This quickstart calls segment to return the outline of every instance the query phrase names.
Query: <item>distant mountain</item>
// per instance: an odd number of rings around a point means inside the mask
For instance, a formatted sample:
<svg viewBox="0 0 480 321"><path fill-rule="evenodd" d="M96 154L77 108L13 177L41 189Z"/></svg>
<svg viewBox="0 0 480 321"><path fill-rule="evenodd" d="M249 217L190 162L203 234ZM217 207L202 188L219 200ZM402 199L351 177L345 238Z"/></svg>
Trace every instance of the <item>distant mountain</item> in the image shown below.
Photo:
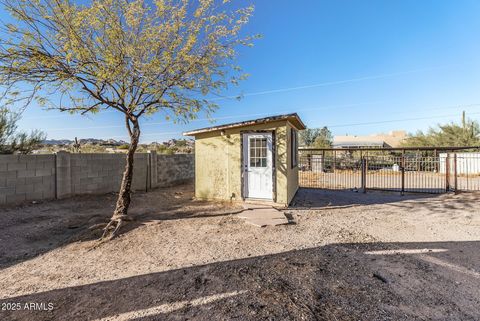
<svg viewBox="0 0 480 321"><path fill-rule="evenodd" d="M108 139L105 140L103 139L87 138L85 139L79 139L79 143L82 144L87 144L106 145L110 145L117 146L121 145L128 144L128 143L122 140ZM41 142L45 145L70 145L74 143L74 141L73 140L65 139L60 139L58 140L54 139L51 139Z"/></svg>
<svg viewBox="0 0 480 321"><path fill-rule="evenodd" d="M72 142L74 141L65 139L61 140L49 139L51 140L44 140L42 143L42 144L47 145L68 145L74 143Z"/></svg>

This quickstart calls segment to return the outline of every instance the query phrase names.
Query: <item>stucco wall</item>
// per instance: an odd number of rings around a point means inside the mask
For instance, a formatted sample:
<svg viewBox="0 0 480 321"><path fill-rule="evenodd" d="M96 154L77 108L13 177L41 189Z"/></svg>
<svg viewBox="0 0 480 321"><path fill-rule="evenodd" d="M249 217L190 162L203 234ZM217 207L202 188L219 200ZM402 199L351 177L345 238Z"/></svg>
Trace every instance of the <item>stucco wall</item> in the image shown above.
<svg viewBox="0 0 480 321"><path fill-rule="evenodd" d="M298 189L298 163L299 159L297 159L297 166L296 166L292 168L292 159L291 154L292 153L288 152L288 157L287 162L289 170L287 172L287 196L288 202L289 204L295 195ZM287 123L287 144L290 150L291 142L291 131L295 129L294 128L290 123Z"/></svg>
<svg viewBox="0 0 480 321"><path fill-rule="evenodd" d="M296 178L298 174L292 172L288 162L289 155L287 145L287 121L280 121L270 123L238 128L227 129L224 135L220 135L220 132L203 133L196 136L195 151L195 166L196 170L195 179L195 189L196 197L202 199L241 200L242 195L241 176L243 172L241 169L241 131L275 130L275 165L276 169L275 178L276 197L275 202L282 204L288 204L298 184ZM288 178L295 180L295 182L290 182Z"/></svg>

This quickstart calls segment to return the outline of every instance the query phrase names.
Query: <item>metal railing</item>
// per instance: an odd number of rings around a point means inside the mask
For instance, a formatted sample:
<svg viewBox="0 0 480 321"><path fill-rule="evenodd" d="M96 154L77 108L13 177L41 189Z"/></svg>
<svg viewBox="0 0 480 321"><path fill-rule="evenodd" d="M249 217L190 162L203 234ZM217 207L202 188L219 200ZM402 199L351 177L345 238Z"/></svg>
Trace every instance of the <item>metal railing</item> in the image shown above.
<svg viewBox="0 0 480 321"><path fill-rule="evenodd" d="M300 151L299 166L299 183L301 187L332 189L349 189L366 191L367 189L406 192L444 193L450 191L480 191L480 152L458 152L461 148L454 148L455 152L444 148L429 148L425 149L356 149L352 150L342 149L309 149Z"/></svg>

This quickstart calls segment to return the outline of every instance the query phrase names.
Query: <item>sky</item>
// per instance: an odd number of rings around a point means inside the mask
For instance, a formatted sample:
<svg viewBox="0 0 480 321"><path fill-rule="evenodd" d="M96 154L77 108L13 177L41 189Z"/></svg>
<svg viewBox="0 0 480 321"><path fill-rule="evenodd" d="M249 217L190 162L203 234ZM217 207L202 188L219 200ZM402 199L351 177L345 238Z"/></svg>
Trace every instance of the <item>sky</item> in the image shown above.
<svg viewBox="0 0 480 321"><path fill-rule="evenodd" d="M200 115L198 120L185 124L171 124L158 114L142 121L142 142L161 141L181 137L182 131L285 113L297 112L309 128L328 126L334 135L365 135L398 130L413 132L426 129L439 123L459 121L463 109L471 119L480 120L480 18L480 1L474 0L360 0L259 0L251 2L255 5L255 14L245 29L246 33L263 35L253 48L242 48L237 62L250 77L227 92L226 96L244 95L242 100L227 98L216 101L220 107L213 117L214 123ZM46 111L32 104L24 113L19 127L24 130L39 129L46 132L49 139L101 138L128 139L121 116L112 111L93 116L73 116L55 111Z"/></svg>

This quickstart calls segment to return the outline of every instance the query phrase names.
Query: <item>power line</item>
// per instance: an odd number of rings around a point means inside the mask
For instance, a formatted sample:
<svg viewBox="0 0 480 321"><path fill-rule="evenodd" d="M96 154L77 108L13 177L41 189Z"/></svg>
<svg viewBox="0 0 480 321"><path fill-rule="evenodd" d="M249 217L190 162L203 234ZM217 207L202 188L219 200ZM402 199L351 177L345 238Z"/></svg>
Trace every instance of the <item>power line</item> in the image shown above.
<svg viewBox="0 0 480 321"><path fill-rule="evenodd" d="M254 96L277 93L287 92L305 89L330 86L351 83L359 82L369 80L374 80L387 78L428 71L441 69L452 66L465 65L463 64L454 64L452 65L445 65L429 68L416 69L412 70L390 73L385 74L373 75L361 77L342 80L332 81L325 82L307 85L289 87L248 93L241 95L239 95L245 97ZM221 97L210 99L210 101L217 101L229 99L237 99L239 96L227 96L225 97Z"/></svg>
<svg viewBox="0 0 480 321"><path fill-rule="evenodd" d="M370 122L356 123L338 125L334 125L326 126L330 128L347 127L355 126L370 125L376 124L391 123L397 122L412 121L417 120L434 119L450 117L458 116L458 114L449 114L451 115L434 116L422 117L414 118L396 119L390 120L386 120ZM480 111L476 113L469 113L469 115L480 115Z"/></svg>
<svg viewBox="0 0 480 321"><path fill-rule="evenodd" d="M352 83L370 80L374 80L387 78L428 71L442 69L447 67L463 65L465 64L452 64L450 65L443 65L430 68L415 69L411 70L390 73L366 76L362 77L340 80L334 81L330 81L307 85L295 86L290 87L273 89L261 91L246 93L240 96L246 97L277 93L294 91L298 90L322 87ZM48 116L27 117L24 119L37 119L41 118L43 119L54 118L69 117L72 115L54 115ZM236 96L230 96L207 99L209 101L218 101L230 99L237 99L238 95ZM107 113L112 113L115 111L103 111L102 114Z"/></svg>
<svg viewBox="0 0 480 321"><path fill-rule="evenodd" d="M349 108L378 103L382 101L378 101L376 102L370 102L349 104L339 105L333 105L321 107L317 107L296 109L295 112L310 111L319 111L342 108ZM70 127L62 128L57 128L49 129L49 131L83 130L94 129L101 129L124 128L124 125L111 125L107 126L98 126L80 127L74 128ZM480 103L471 103L473 104L458 105L440 106L428 108L422 108L422 111L429 110L434 110L456 108L467 108L476 107L480 106ZM268 116L272 114L271 112L267 113L245 114L219 117L216 117L212 120L218 120L233 119L245 117ZM146 126L163 125L171 124L171 122L164 121L166 122L147 122L141 125L144 127ZM212 119L206 118L200 118L189 121L192 122L207 121ZM292 112L291 108L279 111L277 109L276 113L287 113ZM408 111L404 112L396 113L389 113L392 114L398 114L411 113ZM427 117L424 119L428 119L432 117ZM345 126L343 125L337 125L340 126Z"/></svg>
<svg viewBox="0 0 480 321"><path fill-rule="evenodd" d="M386 120L370 122L355 123L335 125L330 125L326 127L330 128L349 127L357 126L370 125L388 123L400 122L409 121L429 119L436 119L450 117L459 116L456 114L452 114L448 115L423 117L411 118ZM176 132L166 132L168 133L163 132L143 134L141 136L167 135L180 134L183 132L178 131ZM475 113L469 113L469 115L480 115L480 111ZM113 136L111 137L124 138L128 138L128 136Z"/></svg>
<svg viewBox="0 0 480 321"><path fill-rule="evenodd" d="M232 119L244 117L249 116L267 116L273 113L257 113L255 114L246 114L216 117L212 119L208 118L202 118L194 119L188 122L194 122L214 120ZM120 128L124 128L124 125L110 125L106 126L96 126L82 127L72 128L74 127L56 128L51 129L48 131L78 130L87 129L99 129ZM367 102L365 103L360 103L341 105L334 105L323 107L317 108L297 109L297 111L318 110L323 110L348 107L353 107L372 104L377 102ZM142 124L142 126L162 125L171 124L173 122L163 121L161 122L147 122ZM286 109L281 111L275 111L278 113L287 113L292 111L290 110Z"/></svg>

